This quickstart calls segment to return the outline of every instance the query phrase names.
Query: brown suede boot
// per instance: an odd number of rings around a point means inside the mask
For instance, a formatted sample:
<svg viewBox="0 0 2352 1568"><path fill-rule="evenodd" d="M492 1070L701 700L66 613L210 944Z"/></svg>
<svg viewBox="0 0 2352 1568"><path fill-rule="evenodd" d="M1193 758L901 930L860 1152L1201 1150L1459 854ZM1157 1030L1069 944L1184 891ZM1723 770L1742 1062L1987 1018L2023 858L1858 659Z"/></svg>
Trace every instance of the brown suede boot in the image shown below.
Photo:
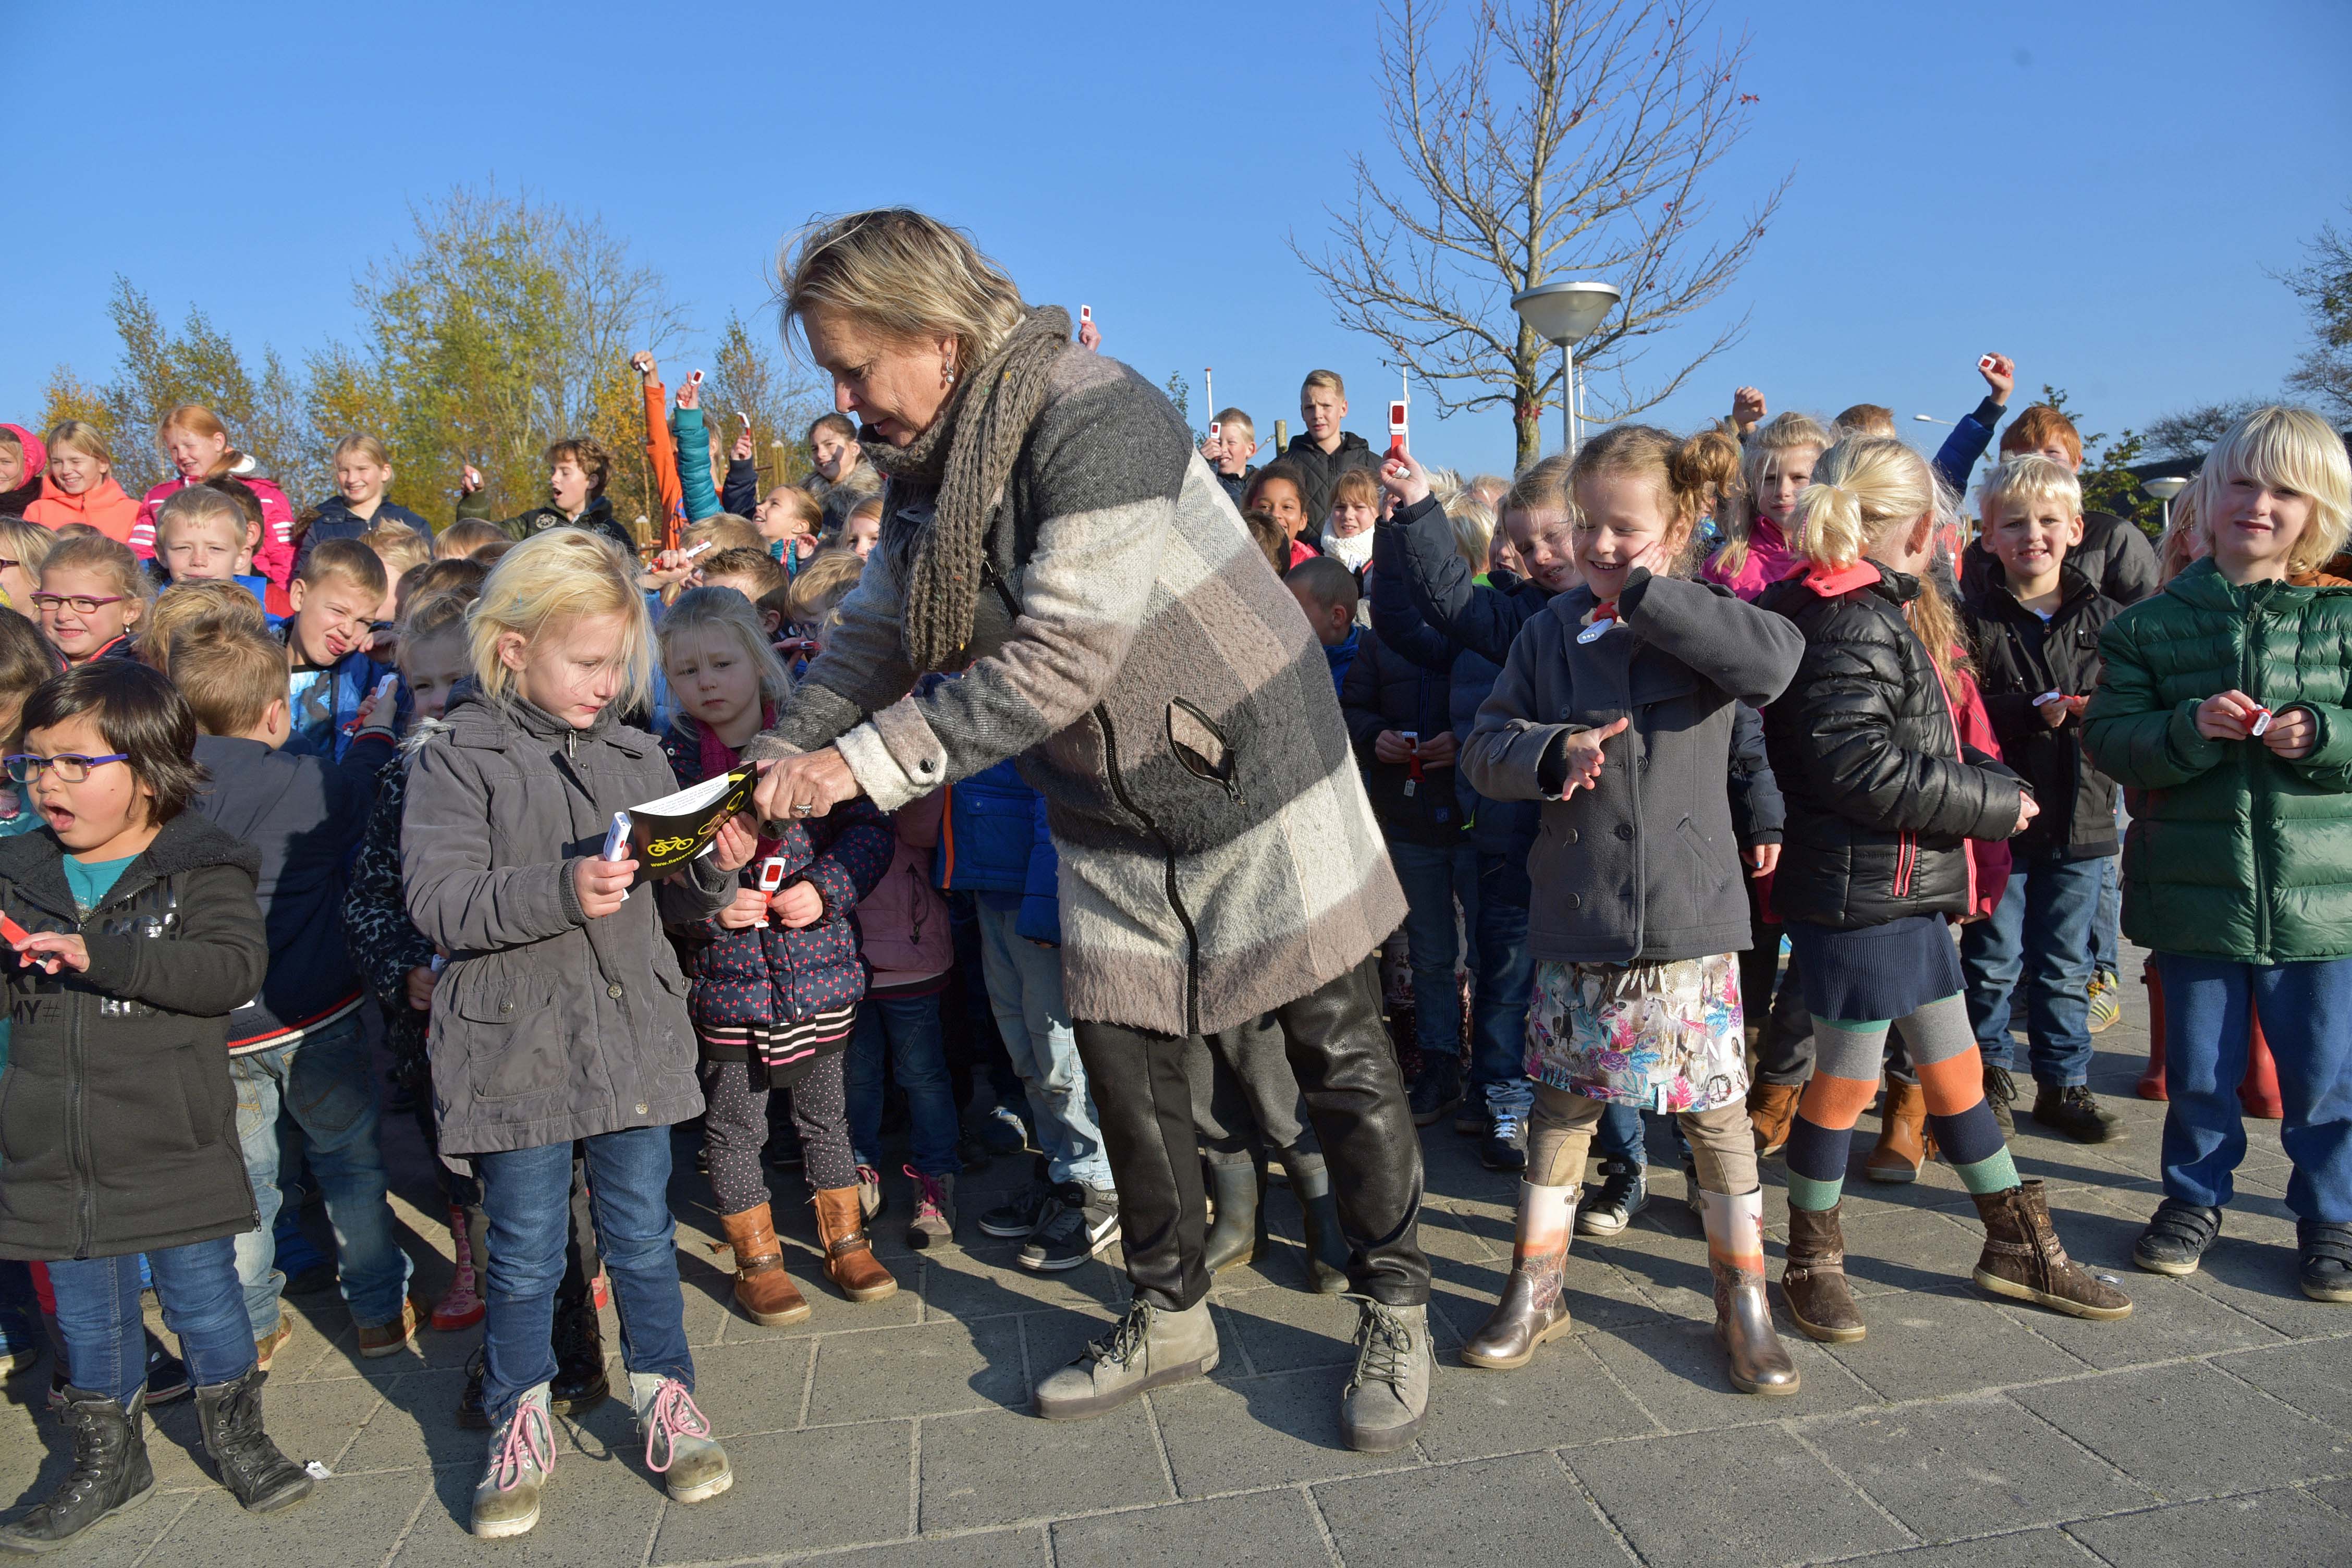
<svg viewBox="0 0 2352 1568"><path fill-rule="evenodd" d="M1788 1141L1803 1087L1758 1082L1752 1086L1748 1098L1748 1108L1753 1128L1758 1158L1765 1158L1780 1152Z"/></svg>
<svg viewBox="0 0 2352 1568"><path fill-rule="evenodd" d="M848 1300L858 1303L880 1300L897 1292L898 1281L875 1257L863 1226L857 1186L816 1191L814 1200L820 1239L825 1249L825 1268L827 1275Z"/></svg>
<svg viewBox="0 0 2352 1568"><path fill-rule="evenodd" d="M1843 1251L1839 1207L1813 1212L1790 1205L1790 1232L1782 1287L1791 1319L1809 1338L1826 1342L1851 1342L1864 1339L1866 1330L1843 1268Z"/></svg>
<svg viewBox="0 0 2352 1568"><path fill-rule="evenodd" d="M1974 1194L1974 1201L1987 1231L1985 1246L1972 1276L1977 1284L1988 1291L2013 1299L2030 1300L2073 1316L2099 1321L2119 1320L2131 1314L2133 1304L2123 1293L2068 1258L2050 1219L2044 1185L2036 1179L1998 1193Z"/></svg>
<svg viewBox="0 0 2352 1568"><path fill-rule="evenodd" d="M1921 1087L1888 1079L1881 1111L1882 1127L1878 1140L1865 1162L1865 1173L1871 1181L1885 1183L1914 1183L1927 1154L1925 1096Z"/></svg>
<svg viewBox="0 0 2352 1568"><path fill-rule="evenodd" d="M754 1321L766 1326L783 1326L801 1321L810 1316L810 1306L785 1272L769 1205L762 1204L751 1209L720 1216L722 1230L735 1255L737 1272L734 1294L739 1308Z"/></svg>

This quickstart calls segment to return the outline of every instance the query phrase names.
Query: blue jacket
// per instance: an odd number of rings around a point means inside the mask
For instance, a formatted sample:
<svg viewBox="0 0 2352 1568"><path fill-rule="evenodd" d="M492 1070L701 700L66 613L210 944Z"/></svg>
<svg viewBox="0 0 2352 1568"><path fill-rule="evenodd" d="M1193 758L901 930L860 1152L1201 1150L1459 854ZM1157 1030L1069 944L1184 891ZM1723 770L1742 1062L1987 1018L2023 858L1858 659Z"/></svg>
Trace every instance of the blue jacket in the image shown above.
<svg viewBox="0 0 2352 1568"><path fill-rule="evenodd" d="M336 495L320 503L299 543L293 570L298 574L317 544L331 539L359 539L377 527L397 523L408 526L429 546L436 535L427 521L419 514L388 501L381 503L373 519L360 519L342 498Z"/></svg>
<svg viewBox="0 0 2352 1568"><path fill-rule="evenodd" d="M724 479L724 495L714 491L709 458L707 426L701 409L677 409L673 420L682 500L688 521L697 521L723 512L751 518L761 498L756 461L730 459Z"/></svg>
<svg viewBox="0 0 2352 1568"><path fill-rule="evenodd" d="M1960 418L1932 460L1937 472L1957 495L1965 498L1974 466L1981 459L1992 439L1994 431L2006 409L1989 394L1971 413Z"/></svg>
<svg viewBox="0 0 2352 1568"><path fill-rule="evenodd" d="M1047 826L1044 797L1023 780L1009 759L949 786L947 811L934 863L934 880L942 889L1020 898L1015 933L1026 940L1061 944L1057 880L1058 859Z"/></svg>
<svg viewBox="0 0 2352 1568"><path fill-rule="evenodd" d="M337 763L238 737L200 735L194 754L210 776L190 808L260 852L257 889L269 949L268 972L258 994L231 1014L226 1038L232 1052L274 1045L291 1032L329 1017L360 996L362 983L346 944L343 912L351 857L366 833L382 769L394 755L391 742L372 733Z"/></svg>
<svg viewBox="0 0 2352 1568"><path fill-rule="evenodd" d="M328 701L320 705L324 712L305 717L304 704L297 704L294 731L282 749L289 755L310 755L341 762L351 745L350 729L365 698L386 675L397 677L395 667L377 661L365 652L355 650L341 658L326 674ZM403 728L415 704L404 680L395 688L395 729ZM281 642L290 636L292 618L272 630Z"/></svg>

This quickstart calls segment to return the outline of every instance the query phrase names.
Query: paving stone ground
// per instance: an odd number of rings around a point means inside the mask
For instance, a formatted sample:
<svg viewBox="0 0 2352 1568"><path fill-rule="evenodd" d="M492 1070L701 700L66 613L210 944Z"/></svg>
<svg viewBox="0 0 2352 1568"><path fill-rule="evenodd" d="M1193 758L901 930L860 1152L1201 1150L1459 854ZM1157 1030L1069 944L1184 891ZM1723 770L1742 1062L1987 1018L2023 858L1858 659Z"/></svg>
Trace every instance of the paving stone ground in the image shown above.
<svg viewBox="0 0 2352 1568"><path fill-rule="evenodd" d="M395 1568L496 1561L551 1568L639 1568L819 1559L846 1568L1155 1568L1160 1564L1645 1563L1665 1568L1835 1562L1913 1568L2352 1563L2352 1312L2299 1296L2276 1123L2253 1123L2237 1201L2201 1274L2177 1282L2131 1269L2128 1246L2153 1205L2160 1107L2130 1098L2145 1044L2145 1000L2133 985L2124 1024L2101 1037L2093 1085L2126 1115L2127 1141L2085 1149L2019 1121L2019 1167L2044 1180L2070 1250L2122 1279L2137 1310L2122 1324L2087 1324L1981 1297L1967 1281L1979 1231L1950 1171L1933 1164L1916 1186L1875 1186L1859 1178L1874 1119L1864 1118L1848 1195L1850 1264L1871 1328L1864 1342L1832 1349L1788 1335L1805 1381L1797 1398L1769 1402L1730 1391L1711 1338L1705 1251L1673 1161L1654 1156L1654 1204L1621 1237L1576 1242L1568 1274L1579 1331L1517 1374L1464 1370L1450 1352L1482 1321L1507 1270L1515 1180L1486 1172L1447 1121L1423 1133L1440 1360L1430 1421L1413 1450L1375 1458L1340 1447L1334 1411L1351 1363L1352 1308L1303 1292L1296 1203L1273 1191L1274 1256L1222 1278L1214 1296L1225 1355L1218 1373L1087 1425L1050 1426L1026 1414L1026 1389L1114 1317L1125 1283L1109 1261L1041 1278L971 1223L1026 1167L1011 1158L963 1181L961 1247L918 1258L887 1215L877 1239L903 1289L886 1302L853 1307L815 1283L814 1233L795 1172L772 1174L812 1319L792 1331L761 1330L731 1314L709 1200L681 1141L679 1245L703 1405L734 1456L735 1490L695 1509L664 1500L617 1402L561 1429L556 1479L539 1531L517 1542L475 1542L462 1528L483 1442L451 1419L476 1331L423 1336L420 1353L365 1362L332 1294L290 1303L300 1324L266 1392L272 1428L289 1452L333 1470L306 1504L269 1521L245 1517L207 1476L186 1404L159 1413L154 1500L56 1555L59 1563ZM0 1495L20 1507L48 1493L66 1468L37 1374L9 1385L0 1421ZM407 1238L427 1299L446 1280L446 1239L410 1128L389 1121ZM1765 1172L1775 1257L1786 1215L1779 1162Z"/></svg>

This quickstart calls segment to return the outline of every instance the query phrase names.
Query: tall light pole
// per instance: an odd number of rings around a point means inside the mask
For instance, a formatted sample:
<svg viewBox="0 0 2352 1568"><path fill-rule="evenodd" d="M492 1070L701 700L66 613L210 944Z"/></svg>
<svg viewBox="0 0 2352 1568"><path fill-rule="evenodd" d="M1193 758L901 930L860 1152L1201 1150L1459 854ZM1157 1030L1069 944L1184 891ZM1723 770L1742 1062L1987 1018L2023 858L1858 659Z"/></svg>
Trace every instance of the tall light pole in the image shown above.
<svg viewBox="0 0 2352 1568"><path fill-rule="evenodd" d="M1573 453L1578 441L1574 345L1591 332L1622 297L1617 286L1595 280L1572 280L1542 284L1514 295L1510 302L1524 322L1563 351L1563 422L1564 449Z"/></svg>
<svg viewBox="0 0 2352 1568"><path fill-rule="evenodd" d="M2173 500L2186 489L2189 481L2186 477L2168 476L2143 480L2140 487L2145 493L2159 500L2162 510L2163 527L2168 531L2169 523L2169 509Z"/></svg>

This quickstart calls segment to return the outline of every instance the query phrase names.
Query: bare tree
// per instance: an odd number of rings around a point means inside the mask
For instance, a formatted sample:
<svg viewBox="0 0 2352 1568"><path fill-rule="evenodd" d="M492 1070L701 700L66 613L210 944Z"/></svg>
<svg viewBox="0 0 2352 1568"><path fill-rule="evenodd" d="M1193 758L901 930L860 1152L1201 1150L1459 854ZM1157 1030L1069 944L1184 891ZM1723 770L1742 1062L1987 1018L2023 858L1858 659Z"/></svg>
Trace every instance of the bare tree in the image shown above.
<svg viewBox="0 0 2352 1568"><path fill-rule="evenodd" d="M1789 179L1766 190L1736 226L1709 225L1708 176L1744 136L1757 96L1740 89L1749 40L1699 39L1711 14L1707 0L1479 0L1471 37L1458 49L1438 37L1444 5L1405 0L1388 7L1380 54L1390 142L1403 167L1402 182L1385 181L1361 154L1353 159L1353 210L1334 214L1334 244L1319 258L1291 247L1318 276L1345 326L1374 336L1433 393L1442 412L1510 405L1521 467L1538 456L1542 414L1567 396L1552 346L1517 319L1509 296L1565 274L1600 276L1622 289L1622 302L1575 349L1580 370L1615 380L1607 417L1622 417L1660 402L1744 331L1744 315L1670 371L1642 365L1650 339L1715 300L1739 273L1778 208Z"/></svg>
<svg viewBox="0 0 2352 1568"><path fill-rule="evenodd" d="M2310 318L2314 341L2287 379L2289 387L2312 398L2329 417L2339 420L2352 419L2352 236L2329 224L2305 245L2308 261L2304 267L2274 275L2303 300Z"/></svg>

